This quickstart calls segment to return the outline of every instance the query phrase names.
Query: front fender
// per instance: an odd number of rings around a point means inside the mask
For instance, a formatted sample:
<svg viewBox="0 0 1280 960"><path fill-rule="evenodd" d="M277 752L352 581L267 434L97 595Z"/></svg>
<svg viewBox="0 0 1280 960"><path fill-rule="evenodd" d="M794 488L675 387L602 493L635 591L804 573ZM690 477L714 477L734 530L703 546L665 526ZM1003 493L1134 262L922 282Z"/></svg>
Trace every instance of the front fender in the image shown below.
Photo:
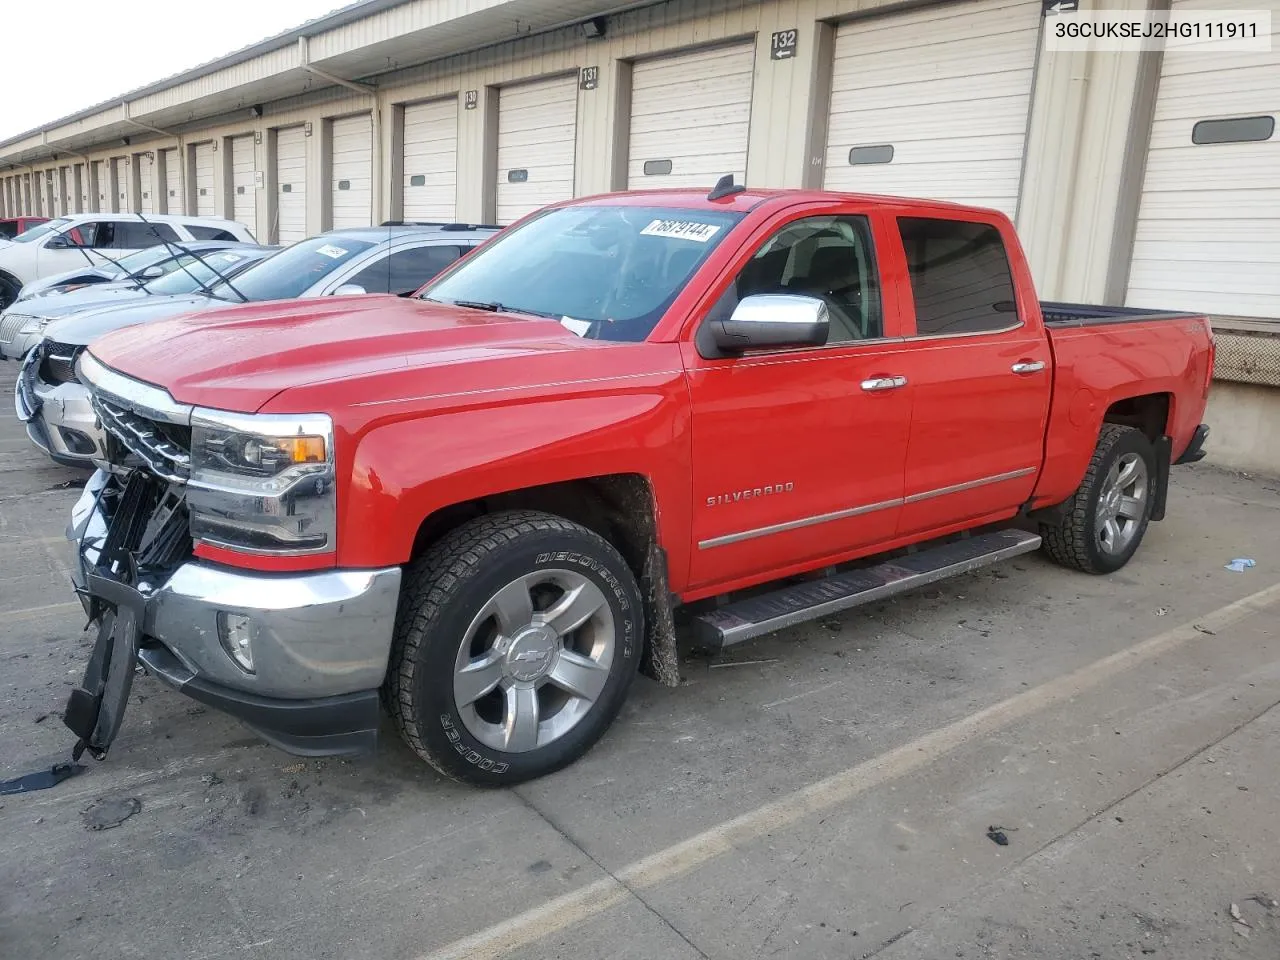
<svg viewBox="0 0 1280 960"><path fill-rule="evenodd" d="M667 551L672 572L687 570L691 498L690 430L681 377L672 378L661 384L619 394L566 396L435 413L373 426L356 442L345 503L340 509L339 565L371 568L409 561L417 532L424 519L444 507L502 493L559 482L613 474L637 474L647 477L656 496L658 541Z"/></svg>

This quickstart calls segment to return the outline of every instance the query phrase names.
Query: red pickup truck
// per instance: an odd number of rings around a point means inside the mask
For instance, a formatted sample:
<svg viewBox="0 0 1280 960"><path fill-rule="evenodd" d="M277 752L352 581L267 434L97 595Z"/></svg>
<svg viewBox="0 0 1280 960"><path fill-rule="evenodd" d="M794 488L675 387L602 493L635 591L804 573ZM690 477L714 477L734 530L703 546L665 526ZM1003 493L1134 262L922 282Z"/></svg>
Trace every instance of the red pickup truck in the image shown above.
<svg viewBox="0 0 1280 960"><path fill-rule="evenodd" d="M80 594L100 635L64 718L86 748L103 753L120 725L134 662L190 696L238 716L275 745L308 756L356 751L374 744L382 704L413 750L448 776L502 785L554 771L584 754L614 719L638 670L678 683L674 608L686 607L693 641L716 648L1038 548L1071 569L1100 574L1122 568L1164 509L1169 466L1200 458L1214 353L1205 317L1039 302L1012 224L1000 213L950 204L814 192L748 190L724 180L714 191L639 192L580 200L545 209L509 229L408 300L380 297L249 305L123 330L92 345L78 367L109 436L110 469L97 473L73 513Z"/></svg>

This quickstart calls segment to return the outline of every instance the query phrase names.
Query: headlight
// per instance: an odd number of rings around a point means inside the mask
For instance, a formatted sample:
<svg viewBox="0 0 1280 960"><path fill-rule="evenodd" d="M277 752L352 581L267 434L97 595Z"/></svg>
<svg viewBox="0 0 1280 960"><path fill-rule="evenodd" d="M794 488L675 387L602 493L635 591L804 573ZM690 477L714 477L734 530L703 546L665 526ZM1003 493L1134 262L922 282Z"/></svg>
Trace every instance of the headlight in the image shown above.
<svg viewBox="0 0 1280 960"><path fill-rule="evenodd" d="M246 415L196 408L191 419L191 470L187 497L192 537L207 544L253 553L292 555L331 552L335 547L336 505L332 419L324 415Z"/></svg>

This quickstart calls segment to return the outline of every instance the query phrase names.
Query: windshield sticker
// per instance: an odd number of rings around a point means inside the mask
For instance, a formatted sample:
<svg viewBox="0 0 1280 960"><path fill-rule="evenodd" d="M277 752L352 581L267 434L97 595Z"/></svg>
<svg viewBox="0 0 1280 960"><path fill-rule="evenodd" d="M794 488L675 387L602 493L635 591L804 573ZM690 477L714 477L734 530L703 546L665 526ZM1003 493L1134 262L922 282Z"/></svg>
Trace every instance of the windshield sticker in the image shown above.
<svg viewBox="0 0 1280 960"><path fill-rule="evenodd" d="M327 244L317 248L316 252L324 256L334 259L340 259L349 252L345 249L331 244Z"/></svg>
<svg viewBox="0 0 1280 960"><path fill-rule="evenodd" d="M242 256L232 253L226 253L228 254L223 254L218 257L222 262L230 264L235 263L242 259Z"/></svg>
<svg viewBox="0 0 1280 960"><path fill-rule="evenodd" d="M722 229L717 225L679 220L657 219L640 231L641 235L687 240L700 243L707 243Z"/></svg>
<svg viewBox="0 0 1280 960"><path fill-rule="evenodd" d="M585 321L572 318L567 316L562 316L559 322L567 329L579 337L585 337L590 330L592 325L590 321Z"/></svg>

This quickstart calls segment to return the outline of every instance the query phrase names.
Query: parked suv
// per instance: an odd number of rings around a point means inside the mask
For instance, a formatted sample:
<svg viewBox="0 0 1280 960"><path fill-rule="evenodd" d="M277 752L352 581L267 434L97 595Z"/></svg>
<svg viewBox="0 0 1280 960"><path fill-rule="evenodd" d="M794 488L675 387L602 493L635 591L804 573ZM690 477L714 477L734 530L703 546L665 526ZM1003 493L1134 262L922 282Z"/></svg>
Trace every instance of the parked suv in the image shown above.
<svg viewBox="0 0 1280 960"><path fill-rule="evenodd" d="M26 283L84 265L111 262L159 243L198 240L255 242L253 235L245 225L223 218L170 215L104 214L80 214L55 219L27 230L0 248L0 310L10 305Z"/></svg>
<svg viewBox="0 0 1280 960"><path fill-rule="evenodd" d="M337 231L299 242L224 282L215 282L205 273L208 286L180 296L139 296L119 305L100 305L50 324L43 332L43 341L30 352L17 385L15 403L18 417L28 424L29 437L56 461L65 465L87 464L104 458L105 436L83 386L76 379L75 366L83 347L112 330L236 303L338 295L389 294L407 297L472 248L484 242L498 228L462 224L400 225ZM154 293L183 284L188 274L183 270L146 285Z"/></svg>

